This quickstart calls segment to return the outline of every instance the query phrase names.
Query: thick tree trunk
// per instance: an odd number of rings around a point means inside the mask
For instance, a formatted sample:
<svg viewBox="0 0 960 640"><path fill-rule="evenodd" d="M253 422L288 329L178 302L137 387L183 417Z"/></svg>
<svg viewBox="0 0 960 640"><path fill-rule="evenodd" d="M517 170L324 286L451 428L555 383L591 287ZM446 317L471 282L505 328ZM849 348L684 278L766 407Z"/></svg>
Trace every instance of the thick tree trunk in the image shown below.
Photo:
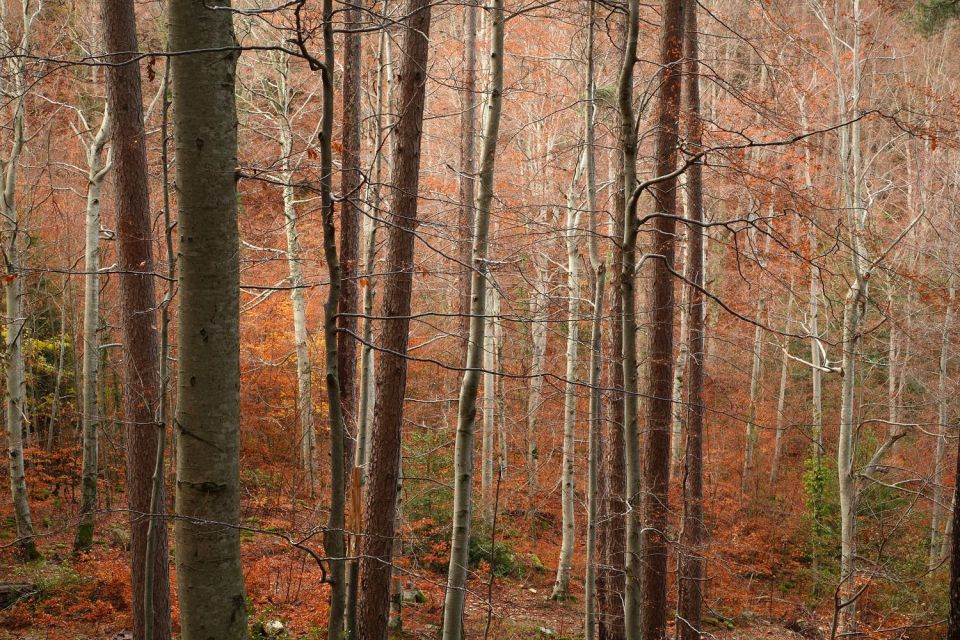
<svg viewBox="0 0 960 640"><path fill-rule="evenodd" d="M359 379L359 394L354 454L354 468L351 477L351 539L350 554L352 558L347 567L346 633L348 638L357 638L357 604L359 593L359 552L361 543L363 494L367 475L369 429L375 404L373 330L375 291L374 275L377 251L377 234L380 224L377 216L367 216L364 222L364 260L362 286L362 328L361 365ZM377 150L374 165L374 182L370 187L370 211L379 212L381 207L381 187L384 175L383 166L383 153L387 132L384 122L385 113L391 103L391 86L392 65L389 34L384 30L380 37L379 53L380 61L377 79L377 98L375 138L373 148Z"/></svg>
<svg viewBox="0 0 960 640"><path fill-rule="evenodd" d="M567 257L567 282L568 322L567 329L562 460L561 465L561 527L562 537L555 582L551 598L557 600L564 600L568 596L570 575L575 541L575 503L574 470L577 396L580 384L578 378L579 363L578 359L580 308L580 282L579 259L580 232L579 228L580 210L576 201L576 188L584 164L578 162L568 196L565 241Z"/></svg>
<svg viewBox="0 0 960 640"><path fill-rule="evenodd" d="M676 221L671 217L658 217L654 222L652 244L653 261L650 304L652 324L648 339L649 378L647 388L646 434L643 459L643 512L644 522L641 565L643 573L642 636L645 640L663 640L666 634L667 542L667 529L669 524L668 489L670 458L671 398L673 378L674 280L673 270ZM655 175L664 176L676 170L681 80L680 61L683 55L683 0L664 0L662 15L660 95L658 103L655 166ZM677 179L662 180L651 188L655 211L672 216L676 214Z"/></svg>
<svg viewBox="0 0 960 640"><path fill-rule="evenodd" d="M703 395L705 372L705 307L702 289L704 285L704 228L696 224L704 220L702 162L696 162L689 168L686 176L687 198L686 217L694 222L688 226L687 276L691 283L688 317L689 333L681 338L688 341L687 403L685 472L683 476L683 516L678 555L678 595L676 629L677 640L701 640L703 593L706 575L704 548L706 533L703 504L703 445L705 409ZM687 142L696 151L702 143L702 126L700 96L699 44L697 3L689 1L684 8L685 21L684 37L686 62L685 91L685 105L688 112Z"/></svg>
<svg viewBox="0 0 960 640"><path fill-rule="evenodd" d="M182 637L186 640L224 640L246 638L246 600L240 556L239 521L240 512L239 473L240 381L239 334L239 246L236 185L237 155L237 127L235 93L236 44L230 10L214 10L192 0L173 0L169 6L170 51L179 52L225 47L229 52L195 53L171 57L180 236L179 373L176 423L178 431L178 461L176 495L176 564Z"/></svg>
<svg viewBox="0 0 960 640"><path fill-rule="evenodd" d="M444 640L460 640L464 610L466 578L471 531L474 440L476 417L476 401L479 382L485 331L484 322L488 267L487 260L490 213L494 192L494 177L503 88L504 17L503 0L492 0L491 13L490 81L479 170L479 187L475 213L472 257L471 296L469 343L466 365L459 396L457 429L454 457L454 499L451 547L444 611L442 636Z"/></svg>
<svg viewBox="0 0 960 640"><path fill-rule="evenodd" d="M104 113L98 133L90 135L86 145L88 180L85 239L82 380L82 413L83 449L81 489L80 521L74 542L74 551L88 550L92 544L95 525L95 513L97 505L98 452L98 435L100 423L99 398L99 370L100 354L98 334L100 321L99 298L100 239L101 223L101 188L110 166L111 159L104 160L103 154L107 141L110 127L109 112Z"/></svg>
<svg viewBox="0 0 960 640"><path fill-rule="evenodd" d="M339 357L338 316L340 303L346 297L352 306L351 311L356 309L356 291L351 295L341 296L343 282L340 258L337 251L334 207L332 188L333 161L332 152L334 105L333 71L335 66L333 20L333 0L323 0L323 37L325 66L321 69L323 89L323 116L320 137L320 153L321 167L320 192L324 255L330 282L324 307L325 375L328 407L330 459L330 505L327 525L323 535L324 550L329 559L327 580L330 585L328 621L328 640L339 640L343 637L346 605L345 544L346 467L353 464L347 453L345 419L342 404L343 394L340 377L340 366L344 364ZM358 213L341 216L346 228L341 231L354 235L343 239L353 256L353 271L356 272L357 230L346 226L359 224ZM346 345L354 354L347 363L351 385L355 372L355 345L352 335ZM351 390L346 396L352 401L356 398ZM348 220L353 215L357 220ZM359 164L359 156L354 161Z"/></svg>
<svg viewBox="0 0 960 640"><path fill-rule="evenodd" d="M624 636L635 640L640 637L640 602L641 570L640 517L641 505L640 446L638 422L637 330L635 286L636 275L638 222L634 206L627 206L626 202L632 202L637 180L637 145L633 104L633 77L636 60L639 23L639 0L628 0L623 61L619 79L618 95L619 115L619 141L623 164L623 236L619 277L622 351L622 369L623 407L622 424L625 476L624 505L614 505L614 509L621 509L626 516L624 557L625 563ZM616 434L611 437L611 448L618 446ZM615 471L611 468L608 477L612 477Z"/></svg>
<svg viewBox="0 0 960 640"><path fill-rule="evenodd" d="M385 639L388 619L392 548L394 535L407 367L406 358L414 265L414 232L417 222L420 152L432 7L426 0L410 0L400 80L399 104L403 105L395 129L395 136L392 215L387 240L387 255L383 281L384 298L382 315L387 318L382 331L382 352L379 359L376 378L377 400L370 446L365 523L361 565L361 596L358 609L358 637L370 640Z"/></svg>
<svg viewBox="0 0 960 640"><path fill-rule="evenodd" d="M13 116L11 124L12 138L10 149L0 163L0 192L2 204L6 270L5 284L6 322L6 415L9 476L20 555L25 561L38 558L30 509L24 464L23 437L26 426L25 401L25 379L23 341L26 322L23 313L23 279L20 246L21 242L16 198L17 176L21 154L25 141L25 112L27 92L26 58L31 52L32 23L40 6L31 8L28 0L21 0L21 32L19 42L13 42L14 21L9 15L6 3L0 9L0 43L4 49L19 54L9 56L4 72L9 74L10 87L4 87L4 98L13 104Z"/></svg>
<svg viewBox="0 0 960 640"><path fill-rule="evenodd" d="M131 518L131 556L133 593L134 637L142 637L145 623L144 588L153 588L153 635L156 640L170 637L170 619L167 538L166 527L157 528L153 559L154 585L144 585L149 520L141 515L149 512L153 490L153 473L157 465L158 438L163 437L163 425L156 424L159 393L159 332L157 327L152 232L139 62L120 63L130 60L138 48L134 3L130 0L103 0L104 43L106 51L114 53L106 73L108 108L113 120L113 149L115 169L122 336L124 347L123 374L123 399L127 441L127 495ZM157 507L162 514L164 501L160 500Z"/></svg>
<svg viewBox="0 0 960 640"><path fill-rule="evenodd" d="M357 275L360 255L361 209L363 178L361 171L361 138L362 116L361 97L362 61L362 34L359 30L363 25L362 3L347 5L345 10L346 32L343 39L342 114L341 195L340 212L340 244L339 259L342 278L340 292L338 327L344 331L337 332L338 373L340 388L340 398L345 426L344 445L345 464L349 467L353 465L357 428L357 341L358 319L356 315L359 303L360 289Z"/></svg>

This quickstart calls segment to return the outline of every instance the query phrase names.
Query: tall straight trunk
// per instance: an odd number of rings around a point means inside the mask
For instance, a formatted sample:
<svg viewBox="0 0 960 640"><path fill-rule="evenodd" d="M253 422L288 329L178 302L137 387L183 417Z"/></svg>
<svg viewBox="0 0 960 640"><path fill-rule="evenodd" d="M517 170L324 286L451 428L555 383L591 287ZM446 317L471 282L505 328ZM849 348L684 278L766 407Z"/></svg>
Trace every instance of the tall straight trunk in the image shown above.
<svg viewBox="0 0 960 640"><path fill-rule="evenodd" d="M606 443L604 460L603 517L601 524L602 556L605 561L600 582L602 588L598 626L598 639L603 640L621 640L625 639L624 618L625 578L625 522L628 511L625 495L625 460L624 413L623 320L621 287L615 284L611 289L610 334L608 364L609 386ZM611 237L622 239L625 201L622 189L615 189L615 212L611 222ZM618 276L622 271L622 246L617 241L612 248L612 273ZM616 177L622 178L622 165L614 173ZM616 179L613 184L623 184L622 179Z"/></svg>
<svg viewBox="0 0 960 640"><path fill-rule="evenodd" d="M687 402L685 471L683 475L683 515L678 554L678 595L676 629L677 640L701 640L703 591L706 575L706 561L703 553L706 534L703 503L703 438L705 409L703 395L705 372L705 307L702 289L704 285L704 228L696 224L704 220L702 162L695 162L688 170L686 176L687 198L686 217L693 222L688 227L687 276L691 283L688 316L688 349ZM687 141L695 151L702 144L702 127L700 93L699 44L697 3L689 1L684 8L685 20L684 38L686 59L685 104L688 114Z"/></svg>
<svg viewBox="0 0 960 640"><path fill-rule="evenodd" d="M576 533L575 522L575 503L574 470L577 396L579 385L578 374L579 364L578 359L580 308L580 281L579 258L580 232L579 228L580 210L576 201L576 186L579 181L583 166L582 162L578 161L568 196L565 237L566 254L568 321L567 330L562 459L561 466L561 527L562 537L555 582L551 598L557 600L567 599Z"/></svg>
<svg viewBox="0 0 960 640"><path fill-rule="evenodd" d="M769 484L771 492L775 492L777 483L779 479L779 473L783 442L786 400L786 394L789 378L789 343L785 343L783 347L778 391L776 424L774 450L771 465ZM784 332L789 332L791 328L790 314L792 310L792 299L788 306ZM791 279L791 290L793 289Z"/></svg>
<svg viewBox="0 0 960 640"><path fill-rule="evenodd" d="M957 507L960 502L960 455L957 455L954 477L955 483L953 501L953 512L951 518L953 534L950 539L950 572L949 595L949 616L946 640L960 640L960 511Z"/></svg>
<svg viewBox="0 0 960 640"><path fill-rule="evenodd" d="M680 343L676 360L673 384L672 401L671 458L671 476L677 476L681 469L683 420L685 409L683 402L684 380L688 358L688 342L686 338L689 330L689 304L690 290L688 286L684 285L681 294L681 300L679 304L680 322L679 334ZM688 264L684 264L684 277L689 281Z"/></svg>
<svg viewBox="0 0 960 640"><path fill-rule="evenodd" d="M324 550L329 559L327 581L330 587L327 637L331 640L339 640L343 637L346 605L345 545L346 465L353 462L347 458L346 433L340 372L338 321L341 301L346 297L353 306L350 311L356 310L356 292L351 296L342 296L343 277L337 249L332 182L333 167L332 146L334 110L334 93L333 76L335 65L333 21L333 0L323 0L323 30L324 66L320 71L322 76L323 116L320 137L320 159L321 163L320 198L323 233L323 249L330 282L324 307L325 374L330 432L330 495L328 520L323 536ZM355 372L355 345L351 335L347 347L354 355L348 359L350 383ZM353 245L350 249L355 264L358 238L342 238L344 245ZM357 229L347 229L347 215L341 217L345 227L342 231L357 236ZM348 395L352 402L354 398L352 390ZM349 207L345 201L343 211Z"/></svg>
<svg viewBox="0 0 960 640"><path fill-rule="evenodd" d="M236 44L230 10L214 10L192 0L173 0L168 7L170 51L185 52L200 49L228 49L224 51L177 55L171 58L180 240L179 338L178 405L176 413L178 440L175 537L177 550L176 564L182 638L186 640L246 638L246 599L240 555L239 519L240 511L239 453L240 432L239 281L239 244L236 183L237 153L237 125L235 95Z"/></svg>
<svg viewBox="0 0 960 640"><path fill-rule="evenodd" d="M479 383L485 329L484 324L487 271L488 235L494 191L495 163L499 131L503 89L504 15L503 0L491 0L490 11L491 27L490 74L479 169L479 186L475 213L472 258L470 326L467 359L458 402L458 418L454 457L454 498L451 546L443 621L442 636L444 640L460 640L464 610L466 578L471 531L474 442L477 392Z"/></svg>
<svg viewBox="0 0 960 640"><path fill-rule="evenodd" d="M82 418L83 446L80 521L74 542L74 551L88 550L92 544L95 525L95 513L97 504L98 444L100 417L98 397L100 352L98 334L100 321L99 298L100 239L101 223L101 186L110 168L111 158L104 159L104 151L108 138L110 126L109 111L102 118L100 127L96 134L89 134L86 144L88 179L85 237L83 334L82 377Z"/></svg>
<svg viewBox="0 0 960 640"><path fill-rule="evenodd" d="M360 256L361 206L363 179L361 168L362 91L361 87L363 58L362 49L363 3L351 4L345 8L346 33L343 40L341 194L343 199L340 204L340 244L339 259L342 276L337 324L342 331L337 333L338 374L340 386L340 400L345 426L344 447L345 465L353 465L357 417L358 392L357 379L357 340L358 320L357 316L360 294L358 271Z"/></svg>
<svg viewBox="0 0 960 640"><path fill-rule="evenodd" d="M506 479L509 454L509 447L507 433L506 397L505 388L505 379L502 374L504 370L503 364L504 358L504 334L500 302L498 297L496 310L494 316L494 336L495 358L501 374L497 376L496 386L497 390L496 406L497 418L497 441L498 477L501 481Z"/></svg>
<svg viewBox="0 0 960 640"><path fill-rule="evenodd" d="M949 293L941 338L938 379L938 433L934 463L933 498L930 531L929 570L935 569L941 560L941 528L944 509L942 503L944 499L943 474L947 436L949 399L947 395L947 387L951 332L953 317L953 306L955 295L955 288L951 276L949 286Z"/></svg>
<svg viewBox="0 0 960 640"><path fill-rule="evenodd" d="M364 258L362 288L362 328L361 365L359 379L359 393L354 453L354 468L351 477L351 537L350 554L352 558L347 567L346 633L348 638L357 638L357 607L359 591L359 553L361 543L363 491L366 483L367 473L369 428L375 404L373 330L373 320L375 296L374 274L377 252L377 232L380 226L378 215L365 217L364 244ZM382 200L381 187L384 175L383 158L387 129L384 124L385 111L391 103L391 85L392 65L389 34L384 30L380 36L379 52L380 62L377 79L377 98L375 140L374 182L370 188L370 209L374 212L380 212Z"/></svg>
<svg viewBox="0 0 960 640"><path fill-rule="evenodd" d="M844 202L847 209L852 257L853 278L844 301L841 345L843 376L841 394L837 465L841 526L841 551L839 584L836 597L836 628L842 634L855 634L857 629L856 599L858 588L856 581L856 563L857 543L856 536L857 488L855 463L856 429L854 422L854 411L859 343L861 338L860 326L866 311L868 278L866 250L862 242L867 213L862 194L864 175L861 153L861 121L851 123L841 135L839 152ZM860 58L860 0L853 0L853 42L851 48L853 75L850 85L853 89L850 96L845 95L842 78L838 78L838 100L842 114L846 112L848 102L854 110L859 108L862 62ZM833 33L835 51L840 51L839 36Z"/></svg>
<svg viewBox="0 0 960 640"><path fill-rule="evenodd" d="M298 215L294 183L295 179L292 160L293 148L293 135L288 118L290 113L282 113L280 117L281 171L284 223L287 247L286 254L289 276L296 360L298 414L300 423L299 439L300 443L301 466L306 478L309 492L312 497L317 484L316 442L313 415L312 362L307 324L303 262L298 225ZM289 96L283 94L279 101L286 111L289 104ZM284 60L282 74L287 77L287 66ZM280 85L286 88L286 81Z"/></svg>
<svg viewBox="0 0 960 640"><path fill-rule="evenodd" d="M132 570L134 637L142 637L145 628L144 589L153 589L153 635L156 640L170 637L170 617L167 538L166 527L158 527L153 562L153 585L145 585L149 519L140 515L150 511L158 441L163 435L163 425L156 423L159 392L159 334L157 325L151 216L139 62L132 58L139 49L133 0L103 0L103 22L105 50L113 54L106 72L108 109L113 121L113 140L117 217L118 265L120 273L121 321L124 355L122 371L124 416L126 430L127 498L131 516L130 547ZM162 514L164 501L157 503L158 514Z"/></svg>
<svg viewBox="0 0 960 640"><path fill-rule="evenodd" d="M494 514L494 434L496 423L497 400L496 395L496 365L495 316L499 307L498 293L495 287L489 286L486 290L483 359L483 386L482 409L483 416L482 429L481 458L482 475L481 480L481 489L484 523L488 526L492 525Z"/></svg>
<svg viewBox="0 0 960 640"><path fill-rule="evenodd" d="M2 198L3 228L5 245L6 276L4 280L6 311L6 417L9 476L20 555L26 561L40 557L36 548L24 465L23 438L25 426L25 381L23 340L26 322L24 317L22 259L20 248L21 241L16 197L17 177L20 159L26 138L25 129L27 87L26 58L31 52L32 23L40 8L39 3L33 11L28 0L21 0L21 32L19 42L12 42L15 20L8 14L9 8L5 3L0 8L0 43L6 51L16 52L7 60L4 70L9 86L3 86L3 97L12 104L12 141L8 152L0 162L0 194Z"/></svg>
<svg viewBox="0 0 960 640"><path fill-rule="evenodd" d="M403 105L395 129L396 143L394 148L392 213L387 239L387 255L383 281L384 298L382 315L386 318L382 332L382 349L376 373L377 400L371 437L361 569L362 594L358 609L358 637L373 640L385 638L388 624L392 548L394 535L407 367L406 357L414 266L414 233L417 222L420 154L432 5L426 0L410 0L400 79L399 105Z"/></svg>
<svg viewBox="0 0 960 640"><path fill-rule="evenodd" d="M588 21L586 63L586 97L584 115L584 158L588 219L588 254L592 272L593 314L591 332L589 424L588 468L587 473L587 523L584 622L585 640L595 640L597 633L597 613L599 601L597 594L598 522L602 489L604 480L601 474L601 462L603 458L603 423L601 382L602 376L602 339L606 268L599 251L594 118L596 107L594 49L595 3L591 0Z"/></svg>
<svg viewBox="0 0 960 640"><path fill-rule="evenodd" d="M625 637L635 640L640 637L641 533L640 515L641 503L640 450L638 420L637 330L635 285L637 260L636 251L638 224L635 208L625 204L632 200L637 180L637 145L633 105L634 83L633 77L637 54L637 44L639 25L639 0L628 0L623 60L618 88L619 124L619 142L623 164L623 237L619 276L622 350L623 388L623 407L622 426L625 456L625 482L623 511L626 515L624 560L625 564L624 625ZM611 448L615 446L616 437L611 437Z"/></svg>
<svg viewBox="0 0 960 640"><path fill-rule="evenodd" d="M741 481L741 493L747 493L753 475L755 450L758 438L758 431L756 421L762 372L763 332L763 323L766 310L765 299L762 295L758 303L752 350L752 359L749 389L749 407L745 433L744 458Z"/></svg>
<svg viewBox="0 0 960 640"><path fill-rule="evenodd" d="M460 174L459 178L460 202L458 214L458 241L459 277L458 287L459 295L459 328L465 362L469 347L471 260L475 204L476 162L475 158L477 94L476 80L477 72L477 5L475 0L465 3L464 48L464 75L461 96L461 113Z"/></svg>
<svg viewBox="0 0 960 640"><path fill-rule="evenodd" d="M641 564L643 571L642 637L646 640L662 640L666 635L667 545L667 531L669 523L668 492L670 457L671 398L673 378L674 289L673 274L675 235L675 219L677 194L677 178L670 178L656 184L650 189L656 212L667 215L655 219L653 226L652 251L654 255L650 300L652 324L648 337L649 376L647 388L646 417L643 463L643 511L644 523ZM660 91L658 103L655 161L655 176L665 176L676 169L681 85L682 76L679 64L683 55L683 0L664 0L662 14Z"/></svg>
<svg viewBox="0 0 960 640"><path fill-rule="evenodd" d="M542 400L543 377L548 339L547 315L549 302L549 276L543 254L534 251L531 260L535 272L530 291L530 313L531 352L530 381L527 405L527 437L526 457L528 513L532 526L535 509L536 493L539 487L538 476L539 453L538 444L538 434L539 418Z"/></svg>

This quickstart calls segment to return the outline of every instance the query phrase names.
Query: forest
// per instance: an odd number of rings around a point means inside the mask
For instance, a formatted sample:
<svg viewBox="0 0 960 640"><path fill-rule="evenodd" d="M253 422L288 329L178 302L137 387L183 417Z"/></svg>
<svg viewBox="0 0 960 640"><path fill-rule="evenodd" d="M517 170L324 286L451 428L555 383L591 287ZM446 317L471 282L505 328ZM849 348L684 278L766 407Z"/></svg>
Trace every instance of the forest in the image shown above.
<svg viewBox="0 0 960 640"><path fill-rule="evenodd" d="M388 640L702 640L960 640L960 329L960 115L959 0L211 0L0 0L0 305L6 460L0 503L0 640Z"/></svg>

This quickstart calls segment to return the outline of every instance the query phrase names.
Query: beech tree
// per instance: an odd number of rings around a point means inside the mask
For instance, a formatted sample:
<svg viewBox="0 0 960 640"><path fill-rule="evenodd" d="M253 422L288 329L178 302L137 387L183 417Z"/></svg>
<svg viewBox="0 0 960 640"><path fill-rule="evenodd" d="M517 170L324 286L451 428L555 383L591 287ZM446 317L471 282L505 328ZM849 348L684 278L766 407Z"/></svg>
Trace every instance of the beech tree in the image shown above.
<svg viewBox="0 0 960 640"><path fill-rule="evenodd" d="M240 375L239 346L239 249L236 188L237 170L237 124L235 98L236 43L230 11L215 10L189 0L175 0L169 4L169 49L175 54L171 59L180 238L179 249L180 280L178 353L177 466L175 541L181 633L184 640L246 638L246 596L240 558L239 513L240 502L239 469ZM198 50L227 49L227 53Z"/></svg>

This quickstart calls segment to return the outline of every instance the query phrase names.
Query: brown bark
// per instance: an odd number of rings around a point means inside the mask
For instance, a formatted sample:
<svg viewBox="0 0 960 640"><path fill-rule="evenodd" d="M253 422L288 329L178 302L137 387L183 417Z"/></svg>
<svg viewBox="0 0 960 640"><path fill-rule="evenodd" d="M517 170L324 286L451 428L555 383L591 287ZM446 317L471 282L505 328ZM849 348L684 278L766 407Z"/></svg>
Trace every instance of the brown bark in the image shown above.
<svg viewBox="0 0 960 640"><path fill-rule="evenodd" d="M458 221L459 235L458 241L459 277L458 285L459 295L459 328L462 345L463 361L465 362L469 344L471 261L472 252L475 198L476 94L477 6L471 1L465 6L464 61L464 79L462 92L461 117L460 176L459 184L460 194L460 204Z"/></svg>
<svg viewBox="0 0 960 640"><path fill-rule="evenodd" d="M396 127L396 143L394 153L394 184L391 222L388 233L382 316L386 317L382 331L382 349L376 375L377 400L372 434L365 524L361 566L361 595L358 614L358 635L365 640L386 639L389 608L391 561L394 534L407 366L406 357L414 264L414 232L417 222L420 151L432 6L428 0L410 0L402 67L400 73L400 112Z"/></svg>
<svg viewBox="0 0 960 640"><path fill-rule="evenodd" d="M955 474L954 507L952 518L952 536L951 547L949 601L950 605L947 640L960 640L960 508L956 508L960 501L960 462L960 454L958 454Z"/></svg>
<svg viewBox="0 0 960 640"><path fill-rule="evenodd" d="M691 223L688 233L689 238L687 260L689 278L693 284L690 288L688 323L689 335L680 337L688 340L687 417L687 435L683 494L683 521L679 551L679 589L676 627L678 640L700 640L705 562L702 552L705 536L703 505L703 441L704 413L703 392L705 368L704 355L704 296L700 288L704 282L703 247L704 228ZM702 135L700 112L698 45L696 3L690 2L685 8L685 53L687 60L685 84L688 116L687 141L695 149L700 146ZM687 200L687 217L694 221L703 221L702 163L697 162L690 167L686 176Z"/></svg>
<svg viewBox="0 0 960 640"><path fill-rule="evenodd" d="M139 62L120 64L133 56L118 53L111 58L112 65L107 68L107 102L113 121L112 136L114 160L117 218L118 267L120 274L121 320L124 357L122 368L124 413L126 428L127 493L131 528L132 603L134 622L134 637L142 639L144 630L144 579L149 519L142 515L150 512L153 472L156 466L157 441L163 434L163 426L156 423L159 387L159 336L157 327L151 216L149 206L148 177ZM138 48L134 3L130 0L103 0L102 11L104 44L107 52L137 52ZM170 637L167 528L157 527L153 557L153 639ZM162 491L156 509L163 511Z"/></svg>
<svg viewBox="0 0 960 640"><path fill-rule="evenodd" d="M357 343L355 337L358 327L359 286L358 282L359 244L361 221L361 188L363 183L361 171L361 112L362 36L360 32L349 32L343 37L342 122L341 190L343 199L340 205L340 240L339 257L341 272L341 284L337 325L341 331L337 334L338 352L338 375L340 383L340 397L345 429L344 453L347 469L352 466L355 445L357 400ZM349 4L346 13L346 29L359 29L361 21L361 8Z"/></svg>
<svg viewBox="0 0 960 640"><path fill-rule="evenodd" d="M600 605L598 639L603 640L623 640L625 636L623 610L625 581L624 566L625 516L627 509L625 498L625 452L623 392L624 380L622 359L623 341L623 325L620 319L623 312L621 289L615 283L611 288L611 313L609 354L604 358L609 364L610 391L607 402L607 427L604 469L604 482L602 486L604 516L601 520L601 550L606 566L601 575L601 586L599 590ZM616 194L613 238L623 237L623 215L625 204L623 189L618 189ZM614 247L611 273L618 274L622 271L622 249L618 242ZM616 184L623 185L622 172L618 170Z"/></svg>
<svg viewBox="0 0 960 640"><path fill-rule="evenodd" d="M668 493L672 391L673 381L674 286L675 220L671 217L657 217L653 225L652 252L651 312L652 324L648 337L649 375L647 389L646 433L643 460L643 488L642 579L643 589L641 609L642 636L646 640L663 640L666 634L667 540L667 528L669 524ZM681 70L678 64L683 54L683 0L664 0L662 14L660 93L658 102L655 165L655 176L670 174L676 168L681 80ZM673 178L658 183L651 189L655 210L670 216L676 214L677 180Z"/></svg>

